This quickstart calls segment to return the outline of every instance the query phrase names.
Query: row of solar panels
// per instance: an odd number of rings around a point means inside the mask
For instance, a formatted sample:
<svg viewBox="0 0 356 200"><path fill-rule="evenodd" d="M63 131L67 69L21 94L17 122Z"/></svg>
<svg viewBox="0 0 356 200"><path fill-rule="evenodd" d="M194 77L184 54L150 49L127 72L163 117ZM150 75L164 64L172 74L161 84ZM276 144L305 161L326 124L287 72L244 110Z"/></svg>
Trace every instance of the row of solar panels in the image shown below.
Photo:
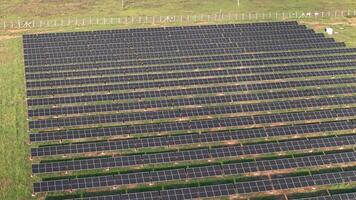
<svg viewBox="0 0 356 200"><path fill-rule="evenodd" d="M115 111L125 111L141 109L164 108L183 106L200 105L206 105L211 104L240 102L243 103L246 101L269 100L285 98L314 97L318 96L351 94L356 92L356 87L336 87L334 88L320 88L304 90L298 90L288 91L242 94L226 94L223 96L215 96L217 95L191 98L169 99L144 101L119 103L115 102L102 104L71 106L48 108L29 108L28 113L29 117L49 116L58 115L65 115L89 113L114 112Z"/></svg>
<svg viewBox="0 0 356 200"><path fill-rule="evenodd" d="M59 58L66 59L76 57L84 57L106 55L114 55L119 56L120 59L126 59L126 60L134 58L139 59L146 59L150 56L154 56L151 58L191 56L200 55L218 54L220 50L220 52L225 54L229 53L241 53L243 47L260 46L273 46L280 45L308 43L323 42L335 42L330 38L317 37L304 39L295 38L284 40L260 41L252 41L221 43L217 43L193 45L186 45L179 47L175 46L165 47L158 48L154 50L150 49L143 49L138 52L135 52L135 49L122 49L124 48L117 49L93 49L85 51L77 51L73 52L69 51L62 52L46 53L36 53L36 55L25 55L27 60L35 60L46 61L52 59ZM213 49L212 48L216 49L218 51L208 51ZM223 53L222 49L227 50ZM172 54L177 52L177 55Z"/></svg>
<svg viewBox="0 0 356 200"><path fill-rule="evenodd" d="M258 73L263 73L280 71L301 70L338 67L355 66L356 62L354 61L346 61L340 60L340 62L334 63L301 64L283 66L262 66L240 67L236 66L241 62L235 61L200 63L156 66L148 66L113 68L106 69L105 66L102 70L100 67L92 69L87 69L84 71L73 71L34 73L27 73L26 76L27 82L34 81L38 79L67 78L87 76L95 76L112 75L116 74L128 76L130 74L144 73L143 77L154 76L162 76L162 72L166 76L173 74L184 74L180 72L174 72L184 70L185 72L200 70L204 71L209 70L222 70L221 67L223 67L227 70L239 70L239 74ZM320 55L343 54L350 54L356 52L356 48L349 48L345 49L336 49L314 50L291 52L269 53L241 55L241 60L249 57L253 58L284 57L308 55ZM155 75L151 73L155 71Z"/></svg>
<svg viewBox="0 0 356 200"><path fill-rule="evenodd" d="M137 89L155 87L189 86L207 84L239 82L239 83L253 81L261 81L268 80L285 79L302 77L325 76L334 76L343 74L347 74L351 75L354 74L356 69L352 68L353 69L340 69L306 72L292 72L287 73L283 71L280 73L268 73L253 75L240 75L240 70L236 69L226 70L220 70L200 72L185 72L177 74L162 74L159 78L158 74L150 76L150 75L117 76L96 77L86 78L77 78L62 80L49 80L33 82L27 82L27 88L39 87L68 86L94 84L98 84L119 83L123 82L126 84L116 84L117 90L130 89ZM46 95L54 94L53 90L44 89L48 93L42 91L42 95ZM330 56L331 57L324 57L332 61L333 57ZM351 58L356 59L356 54ZM135 83L126 83L132 81ZM338 64L334 67L338 68ZM94 91L86 91L90 93ZM171 80L164 80L166 79L173 79ZM154 79L156 75L157 79ZM181 80L175 80L177 79L183 79ZM145 81L147 82L140 82Z"/></svg>
<svg viewBox="0 0 356 200"><path fill-rule="evenodd" d="M255 33L241 35L237 33L229 33L224 35L220 34L210 34L205 36L201 35L195 35L196 38L192 37L182 36L175 38L170 37L166 38L158 38L162 40L159 43L155 40L150 41L143 38L133 41L136 43L128 44L127 42L123 43L119 43L120 39L115 38L115 39L99 41L94 41L88 42L87 47L77 41L69 42L61 44L57 44L60 46L52 46L36 47L42 49L29 49L24 52L27 55L37 53L59 53L63 52L62 49L72 51L77 48L85 50L102 49L105 47L112 49L121 49L125 50L136 49L144 49L156 51L162 48L166 48L174 46L180 47L187 46L198 46L203 44L216 43L214 44L222 43L220 44L229 43L240 43L245 46L251 46L258 43L269 42L284 40L286 41L291 40L300 40L322 39L324 38L322 34L317 34L310 30L282 30L278 31L275 31L263 33L254 36ZM139 46L138 41L143 44ZM179 40L181 43L177 44ZM255 44L254 41L259 42Z"/></svg>
<svg viewBox="0 0 356 200"><path fill-rule="evenodd" d="M137 193L118 195L108 195L104 196L92 197L77 198L74 200L118 200L116 199L125 200L148 200L154 198L158 200L161 200L160 196L158 192L154 193L149 192L145 193ZM339 193L326 196L309 197L305 198L291 199L289 200L352 200L356 199L356 193ZM199 196L210 198L213 197L217 197L227 195L224 191L226 190L218 190L218 187L210 187L208 186L204 188L205 192L204 194L202 189L201 188L199 192ZM173 196L173 200L178 198L178 195L177 198Z"/></svg>
<svg viewBox="0 0 356 200"><path fill-rule="evenodd" d="M287 123L291 122L315 120L320 119L346 118L356 115L356 108L342 108L340 109L328 109L317 111L306 111L286 113L244 116L238 117L222 118L198 120L157 123L148 124L126 125L116 126L104 128L88 128L76 130L67 130L38 133L34 133L30 134L30 141L46 141L55 140L72 139L96 137L114 136L144 133L182 131L202 129L207 129L223 127L227 128L237 126L244 126L260 124L264 124L279 123L283 122Z"/></svg>
<svg viewBox="0 0 356 200"><path fill-rule="evenodd" d="M126 43L136 43L139 41L147 42L161 39L163 41L180 40L184 40L189 39L191 40L203 38L211 38L224 36L229 37L252 37L261 35L265 35L289 33L293 34L298 33L314 33L314 31L306 28L305 26L285 26L283 27L278 27L271 29L260 28L239 30L237 29L225 29L204 31L184 32L164 33L159 35L153 34L138 36L128 37L122 36L108 35L104 37L83 37L72 40L66 39L62 40L59 38L55 40L43 42L39 41L35 43L28 43L24 39L24 46L25 50L30 49L34 49L42 47L52 48L52 47L56 48L58 46L65 46L64 44L71 46L83 45L85 40L90 44L101 44L99 43L108 44L113 42ZM200 38L197 36L201 36Z"/></svg>
<svg viewBox="0 0 356 200"><path fill-rule="evenodd" d="M152 28L146 29L148 28L134 29L123 29L109 30L99 31L77 32L55 33L36 34L28 35L24 35L23 37L26 42L34 42L36 43L42 40L46 40L51 38L62 39L60 38L66 39L86 37L94 36L101 37L99 36L106 37L112 35L121 35L128 37L132 34L127 33L133 33L140 34L138 33L153 35L158 35L161 31L161 33L170 32L181 32L179 31L188 32L192 32L201 30L212 31L216 29L220 30L223 29L249 29L265 28L266 30L270 29L274 29L275 27L292 26L301 26L297 22L293 21L294 22L280 22L253 24L231 24L213 25L195 26L173 27Z"/></svg>
<svg viewBox="0 0 356 200"><path fill-rule="evenodd" d="M98 85L67 87L61 86L61 88L39 89L30 89L26 92L29 97L49 95L85 93L91 93L119 91L121 92L116 96L119 98L111 100L119 100L139 98L143 98L150 95L146 95L147 91L137 92L134 90L141 89L160 88L158 91L156 90L151 91L151 97L165 97L163 96L159 96L160 93L170 93L171 89L169 87L195 86L199 88L183 89L178 90L175 95L169 94L164 96L179 96L181 92L189 94L198 94L207 93L203 91L209 90L213 91L220 87L213 86L210 84L221 84L225 85L229 84L231 86L223 86L222 88L234 87L237 91L258 90L262 87L270 88L271 83L266 83L262 81L268 81L275 80L274 84L278 83L282 84L288 82L293 83L293 81L288 79L294 79L302 77L312 79L320 76L324 78L327 76L334 78L341 76L348 77L346 76L352 77L355 70L353 69L337 70L329 70L323 69L327 71L303 72L272 74L268 74L244 76L226 76L218 78L188 79L164 81L144 82L120 84L110 83L112 79L118 79L118 77L109 78L104 82L108 83L104 85ZM36 102L38 99L29 99L29 106L32 106L32 102ZM133 90L130 95L123 90ZM103 80L94 78L93 82L101 81ZM248 83L251 81L256 81L260 83ZM240 85L236 85L236 81L240 81ZM193 89L195 93L189 92ZM84 84L87 79L83 79ZM226 89L222 89L226 93ZM76 81L76 79L72 79Z"/></svg>
<svg viewBox="0 0 356 200"><path fill-rule="evenodd" d="M144 154L126 155L111 157L95 157L70 160L45 162L32 165L33 172L40 173L46 173L66 171L83 170L106 168L112 168L149 165L158 165L166 163L174 163L188 161L193 161L219 159L226 159L233 158L237 156L249 156L259 154L264 154L284 152L295 152L313 149L313 150L320 149L335 149L335 147L343 146L344 149L354 147L356 143L356 135L340 135L338 136L301 139L295 140L252 144L238 145L234 145L219 147L204 148L178 151L164 152L159 152ZM39 156L49 156L49 153L42 151L34 151L31 152L34 157ZM85 151L83 148L83 154ZM64 152L59 152L63 154Z"/></svg>
<svg viewBox="0 0 356 200"><path fill-rule="evenodd" d="M161 195L155 195L156 197L151 199L190 199L205 197L207 190L203 187L225 187L227 189L223 195L228 195L257 192L275 190L290 189L304 187L348 183L356 182L356 171L346 171L344 172L340 172L320 174L301 176L281 178L274 178L270 180L257 180L253 181L239 182L232 184L224 184L208 186L186 188L176 189L162 190L159 192L153 192ZM111 185L115 185L115 180L112 178L103 182L100 181L99 177L94 177L90 183L76 181L71 185L67 179L67 181L55 181L53 185L47 185L45 181L42 186L35 183L34 192L65 190L71 189L71 186L75 189L80 188L86 188L99 187L103 185L107 187ZM202 196L198 190L204 188ZM221 197L221 188L217 189ZM210 190L210 194L214 193L214 190Z"/></svg>
<svg viewBox="0 0 356 200"><path fill-rule="evenodd" d="M204 178L219 176L234 176L249 173L276 170L284 170L294 168L314 167L318 166L334 164L349 164L356 161L356 152L346 152L344 153L340 153L321 155L279 159L275 160L265 160L231 164L215 165L211 165L202 167L198 167L174 169L140 172L125 174L79 178L63 179L59 180L45 181L34 184L34 188L44 188L45 185L61 185L65 186L62 190L86 188L90 188L90 184L94 187L106 187L116 185L116 186L132 184L137 184L167 181ZM59 189L57 188L52 188L48 187L48 191L54 191ZM37 191L40 192L47 192L45 191Z"/></svg>
<svg viewBox="0 0 356 200"><path fill-rule="evenodd" d="M274 35L279 34L285 35L288 34L306 34L310 36L315 36L316 34L313 30L307 29L303 25L298 27L290 27L287 29L279 29L269 30L253 29L242 31L232 29L228 29L205 32L196 32L189 34L165 34L160 36L154 35L139 37L134 37L130 38L120 37L115 36L111 37L91 38L92 39L81 38L74 40L64 40L60 41L58 40L50 42L32 44L28 44L31 48L25 49L26 53L36 51L36 48L43 47L47 49L58 49L65 48L65 44L72 48L81 47L84 45L83 41L88 41L90 45L96 45L100 46L113 43L122 47L130 47L130 45L135 45L139 47L147 46L148 43L156 44L158 45L152 45L158 47L163 45L167 42L174 42L174 40L183 40L183 45L187 41L194 41L191 43L204 39L212 39L221 37L224 38L235 37L239 37L232 39L238 41L242 41L241 38L246 37L247 39L253 37L265 40ZM141 45L137 44L140 41L144 43ZM160 42L156 39L161 39L161 44ZM198 36L202 36L199 38Z"/></svg>
<svg viewBox="0 0 356 200"><path fill-rule="evenodd" d="M235 105L224 105L194 108L182 108L166 110L154 111L130 112L118 114L106 114L87 116L68 117L32 120L29 123L29 129L49 128L58 127L68 127L86 125L96 125L108 123L117 123L133 121L157 120L194 117L199 117L209 115L214 115L241 114L245 115L248 113L250 114L256 112L265 112L277 110L308 109L319 109L322 107L336 106L340 107L348 104L352 105L352 104L356 105L356 97L350 97L323 98L315 99L308 99L284 101L279 101L263 103L259 103Z"/></svg>
<svg viewBox="0 0 356 200"><path fill-rule="evenodd" d="M135 148L150 148L166 146L184 145L197 143L201 144L203 143L218 142L256 138L286 136L290 136L302 134L313 134L315 133L335 131L352 131L355 127L355 121L335 121L333 122L327 122L296 125L288 125L272 127L247 129L242 129L212 132L208 132L197 134L196 133L190 134L172 135L156 137L138 138L104 141L81 143L75 143L46 146L41 146L36 148L32 148L31 151L32 156L54 155L83 153L112 151Z"/></svg>
<svg viewBox="0 0 356 200"><path fill-rule="evenodd" d="M291 39L312 38L322 38L324 35L321 33L315 33L309 30L304 32L300 30L290 31L285 33L281 30L278 34L272 34L272 32L266 33L262 35L251 36L251 35L246 36L234 37L221 37L221 34L219 37L189 38L178 40L169 40L168 38L165 40L158 40L148 41L140 39L127 43L119 43L120 39L112 40L112 43L102 43L86 45L64 46L59 46L47 47L32 49L25 49L25 56L30 55L44 54L49 53L85 51L91 50L95 47L95 50L107 50L109 51L114 50L118 51L122 49L126 51L141 52L150 51L148 52L158 51L162 51L162 49L173 48L181 49L182 47L189 46L193 48L197 48L206 44L221 44L238 42L247 41L260 41L283 40Z"/></svg>
<svg viewBox="0 0 356 200"><path fill-rule="evenodd" d="M128 156L125 158L114 157L112 158L97 158L93 157L82 161L59 161L55 162L32 164L32 173L36 174L39 173L48 173L70 171L83 170L98 169L102 169L120 167L128 165L140 165L140 163L134 162L135 158ZM239 170L234 173L247 173L253 171L247 171L253 168L257 167L251 167L256 165L258 162L245 162L245 164L238 164L234 166L241 166L235 169ZM265 167L269 166L273 166L273 163L280 162L284 160L287 162L295 159L282 159L278 160L273 160L265 162L261 162ZM355 153L347 153L348 155L348 162L353 162L349 157L355 156ZM333 163L324 163L329 160L325 160L319 160L325 162L321 164L315 163L315 165L331 164ZM306 157L300 159L314 160L316 159L312 156L313 157ZM341 159L343 158L343 153L334 155L337 156ZM102 147L100 151L106 151L110 150L109 148L103 149L106 147ZM87 148L83 148L79 153L87 152ZM308 167L304 166L298 165L292 167ZM300 161L297 161L296 164L304 164ZM167 162L166 159L165 161L161 161L161 163ZM230 167L230 171L235 168ZM265 171L261 169L257 171ZM326 157L324 156L316 156L319 157ZM254 154L251 151L250 154ZM73 152L67 151L69 153ZM258 147L254 147L257 149ZM303 150L303 148L300 149ZM211 167L211 165L208 166Z"/></svg>
<svg viewBox="0 0 356 200"><path fill-rule="evenodd" d="M173 59L169 58L168 59L152 60L130 61L118 61L103 63L75 63L63 65L63 64L59 65L43 66L25 66L26 73L34 72L53 71L73 70L84 69L112 67L118 66L122 67L129 66L148 65L165 64L187 63L198 62L210 62L215 60L220 57L214 57L214 60L208 57L189 57L185 58L177 58ZM338 43L332 42L330 43L313 43L299 44L285 45L252 47L245 47L243 51L246 52L253 52L276 51L282 51L306 49L328 48L339 47L345 47L345 43ZM220 58L225 58L224 56Z"/></svg>
<svg viewBox="0 0 356 200"><path fill-rule="evenodd" d="M171 42L181 40L185 43L187 41L194 41L191 43L196 43L196 41L208 40L218 38L232 38L237 41L242 41L242 38L246 38L246 40L254 38L258 40L265 40L269 38L267 37L279 38L275 35L285 35L306 34L310 36L314 36L317 35L313 30L307 29L303 26L297 27L286 27L282 29L266 30L249 30L241 32L235 30L223 31L225 30L210 32L199 32L188 34L184 34L170 35L168 34L159 36L155 35L143 37L128 38L122 37L107 37L87 39L83 38L74 40L65 40L61 41L57 40L53 42L39 43L29 44L24 41L25 49L24 49L26 54L31 52L42 51L37 48L43 47L48 50L54 50L58 49L65 48L65 46L69 46L73 48L79 47L83 47L84 41L93 46L100 46L104 45L113 44L119 45L124 48L129 47L134 45L138 45L138 42L142 42L144 44L140 47L146 46L150 44L157 47L166 45L166 42Z"/></svg>
<svg viewBox="0 0 356 200"><path fill-rule="evenodd" d="M143 61L147 59L151 60L152 58L156 58L155 62L158 62L158 64L165 64L160 62L161 58L168 58L172 60L175 58L186 57L188 56L188 58L196 56L212 55L220 53L221 54L222 50L218 49L215 51L211 48L201 50L199 49L194 50L176 51L166 51L150 53L151 52L136 54L113 54L111 55L104 52L98 52L93 55L85 55L85 53L81 56L74 56L66 57L56 56L52 56L46 55L40 58L39 57L32 59L26 59L25 64L27 67L39 65L67 64L94 62L92 61L99 62L117 60L127 61L131 60L135 60L136 62ZM240 48L240 49L244 47L249 48L260 48L262 49L270 46L291 45L296 45L313 43L324 44L335 43L333 38L318 38L316 39L312 39L294 40L275 42L252 42L247 44L247 46L239 44L234 45L237 47L230 47L233 48ZM236 52L233 49L232 52ZM237 51L240 53L240 50Z"/></svg>
<svg viewBox="0 0 356 200"><path fill-rule="evenodd" d="M312 86L316 86L342 84L352 84L356 82L356 78L329 78L327 79L310 80L302 81L287 81L281 82L261 83L238 85L219 86L211 87L194 88L182 89L171 89L159 90L136 92L132 92L113 94L105 94L91 95L89 94L76 96L54 97L27 99L28 106L51 105L79 103L101 101L126 100L132 99L155 98L160 98L177 96L209 94L214 93L222 93L242 91L262 90L266 90L279 89L301 87ZM105 88L104 86L100 88Z"/></svg>
<svg viewBox="0 0 356 200"><path fill-rule="evenodd" d="M356 193L344 193L340 194L334 194L327 196L323 196L313 197L298 199L301 200L352 200L356 199ZM109 200L111 197L107 198L109 199L105 199L105 200ZM95 199L98 200L100 199ZM103 198L102 200L104 200Z"/></svg>

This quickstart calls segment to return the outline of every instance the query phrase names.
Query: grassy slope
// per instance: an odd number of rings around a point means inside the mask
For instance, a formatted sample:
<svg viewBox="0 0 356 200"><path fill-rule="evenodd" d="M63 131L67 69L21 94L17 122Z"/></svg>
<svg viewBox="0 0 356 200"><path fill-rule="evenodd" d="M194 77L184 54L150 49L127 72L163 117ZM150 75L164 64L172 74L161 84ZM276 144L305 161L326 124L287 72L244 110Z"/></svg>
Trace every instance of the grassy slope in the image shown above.
<svg viewBox="0 0 356 200"><path fill-rule="evenodd" d="M30 199L31 191L30 165L28 161L28 157L29 147L25 144L28 140L26 129L25 113L26 111L24 100L24 75L21 42L20 36L23 32L14 30L5 32L0 29L0 127L0 199L8 200L17 199ZM207 1L202 5L200 0L178 0L174 1L166 0L153 0L149 1L137 0L126 1L126 8L121 10L120 6L120 1L108 1L98 4L91 0L85 1L81 1L53 0L48 3L37 3L46 1L33 0L27 1L18 1L10 0L0 5L0 21L3 19L15 19L18 17L31 18L37 16L43 19L67 16L74 17L97 16L116 16L139 15L168 15L189 14L191 15L205 13L236 11L236 7L235 0ZM245 12L260 11L268 12L279 11L324 10L336 8L340 9L356 8L356 4L353 0L335 1L331 1L325 4L325 0L287 0L263 0L264 4L259 0L253 0L247 5L244 0L241 0L242 4L240 10ZM316 29L321 30L326 26L334 27L337 33L334 37L340 41L346 41L348 45L356 47L356 19L346 19L314 21L309 20L304 22ZM83 27L79 28L51 29L32 30L31 32L42 31L66 31L95 29L118 28L114 26L99 26L87 28ZM130 28L128 27L118 27L121 28Z"/></svg>

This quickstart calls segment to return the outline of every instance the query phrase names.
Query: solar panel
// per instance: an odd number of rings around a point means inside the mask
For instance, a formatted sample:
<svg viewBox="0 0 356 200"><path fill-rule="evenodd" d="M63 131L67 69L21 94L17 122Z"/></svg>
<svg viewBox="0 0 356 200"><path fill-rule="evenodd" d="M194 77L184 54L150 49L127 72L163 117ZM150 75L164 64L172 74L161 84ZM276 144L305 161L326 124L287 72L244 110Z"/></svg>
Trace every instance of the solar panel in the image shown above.
<svg viewBox="0 0 356 200"><path fill-rule="evenodd" d="M263 154L268 153L288 151L295 151L309 149L316 149L320 148L340 146L342 145L347 146L355 144L355 136L339 136L341 137L323 138L298 140L294 141L289 141L277 143L267 143L252 145L219 147L217 148L207 149L189 150L178 152L157 153L141 155L132 155L120 157L106 158L96 158L81 160L75 160L54 162L35 164L33 166L33 172L47 172L62 171L75 170L99 168L104 168L100 165L118 167L131 166L147 164L155 164L182 161L201 160L215 158L221 158L245 155ZM46 156L50 155L50 151L32 149L31 154L34 156ZM88 166L88 164L93 162L98 163L98 165ZM85 152L85 146L81 149L78 149L79 152ZM61 166L61 168L55 167L57 166Z"/></svg>
<svg viewBox="0 0 356 200"><path fill-rule="evenodd" d="M356 62L344 62L330 63L310 64L283 66L264 67L264 66L245 68L236 68L240 62L229 61L229 62L220 63L222 62L206 63L188 64L156 66L133 67L127 68L123 67L121 68L109 69L105 69L105 64L100 65L91 72L89 68L85 71L78 71L42 73L30 73L26 74L26 79L29 81L38 79L49 78L74 77L87 76L91 76L109 74L120 74L150 72L162 72L179 70L212 69L218 69L223 65L226 67L233 67L237 69L239 74L251 73L270 72L276 71L299 70L340 67L345 66L354 66ZM312 55L315 54L351 53L355 51L355 49L351 49L339 49L315 50L292 52L269 53L255 54L247 54L240 57L243 58L249 57L249 55L258 57L259 58L267 58L273 56L279 57L290 56Z"/></svg>
<svg viewBox="0 0 356 200"><path fill-rule="evenodd" d="M356 180L353 168L333 168L343 166L353 166L356 156L353 150L356 144L355 125L356 108L355 87L356 48L346 48L344 43L336 41L295 22L266 22L260 23L172 27L63 33L47 33L23 36L29 129L33 175L39 175L33 185L33 192L58 195L70 191L76 196L82 196L86 199L108 200L120 199L197 199L236 195L242 197L246 194L322 186L327 187L345 183L352 183ZM308 175L289 174L299 168L316 170ZM332 168L330 173L317 170L321 168ZM141 192L136 191L138 186L148 190ZM104 193L81 193L99 191ZM111 193L117 186L120 190Z"/></svg>
<svg viewBox="0 0 356 200"><path fill-rule="evenodd" d="M272 99L300 97L323 96L329 95L346 94L352 93L356 92L356 88L352 87L339 87L335 88L315 89L308 90L296 91L271 92L263 93L245 94L241 94L218 96L208 96L196 98L174 99L161 100L145 101L136 102L120 103L104 104L81 106L73 106L63 107L47 108L29 109L28 112L29 117L45 116L50 115L59 115L70 114L89 113L94 112L98 113L103 112L117 111L132 110L141 109L156 108L176 106L199 105L211 104L218 103L241 102L246 101L263 100Z"/></svg>
<svg viewBox="0 0 356 200"><path fill-rule="evenodd" d="M321 106L326 106L350 104L356 104L356 97L347 97L345 98L330 98L311 100L309 100L276 101L271 103L247 104L230 106L206 108L204 107L196 109L181 109L166 111L139 112L131 113L117 114L94 116L64 118L58 119L34 120L29 122L29 128L43 128L73 126L92 124L98 124L118 122L131 121L151 120L167 118L192 117L208 115L229 114L237 113L260 112L288 109L307 108Z"/></svg>
<svg viewBox="0 0 356 200"><path fill-rule="evenodd" d="M55 97L51 97L28 99L28 105L30 106L67 104L100 101L105 101L148 98L169 97L189 95L198 94L219 93L232 92L242 91L261 90L278 89L299 87L327 85L354 83L356 82L356 78L340 78L338 79L325 79L317 80L295 81L287 81L271 83L261 83L241 85L221 86L216 86L199 88L179 89L173 90L167 89L165 90L147 91L138 92L105 94L72 96Z"/></svg>
<svg viewBox="0 0 356 200"><path fill-rule="evenodd" d="M162 190L158 193L160 194L158 198L165 199L187 199L203 197L217 197L235 194L239 194L252 193L262 192L271 190L290 189L312 186L316 186L329 185L329 180L334 180L338 183L342 183L351 177L356 175L354 170L347 172L343 172L320 174L303 176L280 178L269 180L260 180L245 182L240 182L232 184L224 184L205 186L185 188ZM137 196L138 195L144 195L141 193L132 193L127 195ZM122 195L111 195L111 198L118 198ZM147 194L151 192L146 192L146 196L151 196ZM83 198L88 200L93 199L89 197L90 198Z"/></svg>
<svg viewBox="0 0 356 200"><path fill-rule="evenodd" d="M34 133L30 134L30 141L45 141L69 139L84 138L103 136L107 136L124 135L144 133L161 132L183 130L206 129L220 127L232 127L246 125L273 123L284 122L302 121L329 118L337 118L353 116L356 114L356 108L346 108L344 109L333 109L317 111L306 111L288 113L246 116L230 118L208 119L204 120L171 122L161 123L144 124L120 126L103 128L90 128L75 130L67 130L38 133Z"/></svg>
<svg viewBox="0 0 356 200"><path fill-rule="evenodd" d="M356 193L347 193L343 194L335 194L328 196L311 197L309 198L302 198L299 200L351 200L356 199Z"/></svg>

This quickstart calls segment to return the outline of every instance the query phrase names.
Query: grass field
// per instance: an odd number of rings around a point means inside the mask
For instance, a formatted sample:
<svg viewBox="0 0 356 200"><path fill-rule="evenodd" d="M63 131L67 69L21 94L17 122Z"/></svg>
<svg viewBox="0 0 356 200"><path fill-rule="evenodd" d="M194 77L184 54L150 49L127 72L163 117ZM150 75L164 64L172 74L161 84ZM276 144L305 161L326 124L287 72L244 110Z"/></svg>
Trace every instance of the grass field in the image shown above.
<svg viewBox="0 0 356 200"><path fill-rule="evenodd" d="M241 0L241 7L237 9L236 0L223 0L219 1L213 0L204 1L198 0L126 0L124 9L121 8L121 1L97 1L89 0L85 1L63 0L42 1L38 0L23 1L15 0L9 0L0 4L0 20L13 20L18 18L33 19L47 19L64 17L113 16L170 15L201 14L209 14L219 12L254 12L295 11L332 10L345 10L356 7L356 1L352 0L335 1L315 0ZM56 29L18 30L0 30L0 137L0 200L20 200L31 199L31 184L28 139L26 115L24 76L21 35L25 33L30 33L48 31L54 32L59 31L74 31L113 28L130 28L130 26L120 27L107 25L94 27L82 27L74 29L70 27ZM339 41L344 41L350 46L356 47L356 17L350 18L307 20L302 22L320 31L327 26L335 28L336 33L334 37Z"/></svg>
<svg viewBox="0 0 356 200"><path fill-rule="evenodd" d="M175 15L198 14L210 14L218 12L269 12L282 11L286 12L293 11L306 11L337 10L346 10L356 7L356 2L352 0L331 1L319 0L287 0L240 0L240 8L237 7L237 0L205 0L207 1L194 0L124 0L124 8L122 8L121 0L112 0L100 1L88 0L84 1L66 0L53 0L49 1L31 0L27 1L13 0L8 0L0 6L1 13L0 19L17 19L18 17L25 18L40 18L45 19L57 17L74 17L97 16L101 17L106 16L130 16Z"/></svg>

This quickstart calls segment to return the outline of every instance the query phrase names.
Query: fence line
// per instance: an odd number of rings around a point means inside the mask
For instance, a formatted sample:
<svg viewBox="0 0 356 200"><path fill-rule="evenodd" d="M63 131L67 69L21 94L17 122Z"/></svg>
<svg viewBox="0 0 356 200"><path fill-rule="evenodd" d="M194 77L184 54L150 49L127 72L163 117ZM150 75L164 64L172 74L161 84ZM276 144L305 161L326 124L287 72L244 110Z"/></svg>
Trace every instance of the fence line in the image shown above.
<svg viewBox="0 0 356 200"><path fill-rule="evenodd" d="M136 16L114 17L100 17L95 18L91 17L78 19L79 18L65 18L49 20L33 20L19 19L15 21L3 21L2 25L4 30L9 29L21 29L42 28L59 27L78 26L111 25L128 25L133 24L137 25L142 24L181 23L216 22L248 21L271 20L288 20L328 18L354 16L356 16L356 10L344 10L340 11L333 11L311 12L291 12L287 13L283 12L253 13L223 13L195 15L177 16Z"/></svg>

